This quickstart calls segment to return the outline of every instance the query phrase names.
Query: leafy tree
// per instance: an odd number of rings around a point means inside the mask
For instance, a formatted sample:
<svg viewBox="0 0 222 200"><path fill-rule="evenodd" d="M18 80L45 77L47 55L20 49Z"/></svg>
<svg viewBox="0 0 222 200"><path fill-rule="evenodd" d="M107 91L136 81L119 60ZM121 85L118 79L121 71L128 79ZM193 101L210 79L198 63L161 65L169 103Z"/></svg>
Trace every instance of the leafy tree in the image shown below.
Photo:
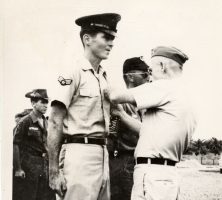
<svg viewBox="0 0 222 200"><path fill-rule="evenodd" d="M201 155L201 165L203 160L203 155L206 155L207 153L207 149L205 140L198 139L197 141L193 141L192 144L193 147L192 147L195 154L196 155Z"/></svg>
<svg viewBox="0 0 222 200"><path fill-rule="evenodd" d="M214 153L216 155L220 155L220 154L222 150L222 141L218 140L218 139L213 137L210 141L209 139L208 146L209 152Z"/></svg>

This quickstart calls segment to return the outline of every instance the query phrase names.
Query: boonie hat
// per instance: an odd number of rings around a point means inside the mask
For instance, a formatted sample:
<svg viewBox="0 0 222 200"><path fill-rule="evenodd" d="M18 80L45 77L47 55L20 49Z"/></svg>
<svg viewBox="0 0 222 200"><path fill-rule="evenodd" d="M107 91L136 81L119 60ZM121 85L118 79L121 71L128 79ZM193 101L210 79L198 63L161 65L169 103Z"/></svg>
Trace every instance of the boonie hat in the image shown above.
<svg viewBox="0 0 222 200"><path fill-rule="evenodd" d="M25 94L25 97L30 98L38 98L46 100L49 100L46 89L34 89L34 90Z"/></svg>

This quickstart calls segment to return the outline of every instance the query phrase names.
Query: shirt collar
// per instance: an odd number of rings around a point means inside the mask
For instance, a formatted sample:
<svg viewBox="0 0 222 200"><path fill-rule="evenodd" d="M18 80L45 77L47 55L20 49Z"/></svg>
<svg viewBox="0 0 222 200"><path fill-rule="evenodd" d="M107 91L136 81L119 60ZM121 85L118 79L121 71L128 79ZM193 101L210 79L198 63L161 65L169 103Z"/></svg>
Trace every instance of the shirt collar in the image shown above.
<svg viewBox="0 0 222 200"><path fill-rule="evenodd" d="M30 115L33 122L34 123L38 121L38 119L34 112L35 111L31 111Z"/></svg>
<svg viewBox="0 0 222 200"><path fill-rule="evenodd" d="M35 111L31 111L30 115L33 122L34 123L36 123L38 120L38 118L34 112ZM44 115L42 115L42 118L45 119Z"/></svg>
<svg viewBox="0 0 222 200"><path fill-rule="evenodd" d="M91 70L93 70L94 72L94 70L89 61L83 56L82 57L79 61L79 63L81 67L84 71ZM99 73L104 74L102 75L106 76L106 72L102 66L100 64L99 66Z"/></svg>

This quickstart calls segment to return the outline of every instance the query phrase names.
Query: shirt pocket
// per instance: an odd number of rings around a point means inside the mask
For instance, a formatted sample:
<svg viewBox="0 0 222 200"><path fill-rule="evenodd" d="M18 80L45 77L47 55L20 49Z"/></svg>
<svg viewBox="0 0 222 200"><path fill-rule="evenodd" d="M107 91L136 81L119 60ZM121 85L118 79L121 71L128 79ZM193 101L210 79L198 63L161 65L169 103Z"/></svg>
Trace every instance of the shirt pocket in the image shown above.
<svg viewBox="0 0 222 200"><path fill-rule="evenodd" d="M84 121L88 119L88 118L92 118L92 114L97 116L99 111L99 116L101 113L100 114L101 104L101 99L99 91L95 90L91 90L87 88L80 88L79 93L79 95L75 102L74 109L75 113L78 113L78 117L79 119Z"/></svg>
<svg viewBox="0 0 222 200"><path fill-rule="evenodd" d="M41 136L41 131L36 127L29 127L28 134L29 137L40 138Z"/></svg>
<svg viewBox="0 0 222 200"><path fill-rule="evenodd" d="M82 88L81 90L80 88L80 96L83 97L87 97L85 98L89 97L87 98L98 97L99 96L99 92L93 91L95 90L86 89Z"/></svg>

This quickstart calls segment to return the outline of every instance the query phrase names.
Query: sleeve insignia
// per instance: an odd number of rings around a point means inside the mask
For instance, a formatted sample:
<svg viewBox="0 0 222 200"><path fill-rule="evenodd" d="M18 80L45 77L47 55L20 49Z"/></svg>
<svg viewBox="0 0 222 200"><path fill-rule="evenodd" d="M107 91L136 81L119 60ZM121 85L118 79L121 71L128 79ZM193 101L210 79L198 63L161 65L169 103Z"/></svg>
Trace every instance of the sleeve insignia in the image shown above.
<svg viewBox="0 0 222 200"><path fill-rule="evenodd" d="M58 80L61 85L63 86L67 85L71 85L72 81L72 79L66 79L61 76L59 76Z"/></svg>

